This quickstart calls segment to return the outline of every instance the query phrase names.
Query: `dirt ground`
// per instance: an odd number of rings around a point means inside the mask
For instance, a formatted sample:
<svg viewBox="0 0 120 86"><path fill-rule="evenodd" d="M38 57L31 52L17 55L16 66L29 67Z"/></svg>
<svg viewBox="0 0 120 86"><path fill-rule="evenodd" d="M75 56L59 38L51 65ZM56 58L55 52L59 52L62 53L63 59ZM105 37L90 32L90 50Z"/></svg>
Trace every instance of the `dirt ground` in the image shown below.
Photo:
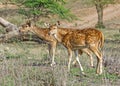
<svg viewBox="0 0 120 86"><path fill-rule="evenodd" d="M119 86L120 82L119 83L120 80L113 75L112 74L108 74L108 72L114 73L113 69L118 70L119 66L118 68L115 63L120 61L117 61L116 58L119 58L119 52L120 48L119 41L119 34L118 30L114 30L114 28L120 28L120 22L118 22L120 19L120 4L115 4L117 5L108 5L104 10L104 20L106 27L113 28L109 30L102 30L105 35L106 39L105 41L104 56L107 59L106 66L111 69L110 71L106 70L103 75L99 77L95 75L95 69L93 69L88 66L89 64L89 60L86 55L84 55L79 59L82 59L82 63L84 67L86 66L85 72L88 73L89 77L83 77L83 78L78 76L79 72L78 73L79 70L74 69L74 66L70 75L66 70L67 68L67 63L68 59L66 58L67 56L67 52L65 48L58 46L59 49L57 49L56 56L55 61L56 59L57 65L52 69L49 64L48 53L48 49L46 44L42 44L27 42L19 44L20 43L1 44L1 51L0 52L4 52L6 55L4 56L8 58L8 59L0 63L0 78L0 85L3 86L36 86L40 86L40 83L44 84L41 86L55 86L53 85L47 85L50 83L54 82L54 78L57 82L56 81L57 86L66 86L68 85L60 85L60 83L66 84L70 84L68 86L115 86ZM71 22L63 21L61 21L61 26L66 27L81 28L90 27L94 27L97 21L97 15L95 7L93 7L78 9L77 7L73 7L71 10L79 19L80 20L75 20ZM0 3L0 8L5 8L5 7L13 9L18 8L14 5L1 5ZM13 59L9 59L10 58L15 58ZM76 70L77 71L77 75L76 72ZM53 77L53 82L52 80Z"/></svg>
<svg viewBox="0 0 120 86"><path fill-rule="evenodd" d="M82 28L90 27L94 27L97 21L97 15L96 8L94 7L89 7L91 8L87 8L77 9L78 8L71 9L73 13L77 15L77 16L80 20L73 21L72 23L68 22L62 22L62 25L66 27ZM120 4L116 4L114 5L109 5L106 7L104 9L103 16L104 14L103 18L104 22L109 21L116 18L120 16L120 11L119 7L120 9ZM120 27L120 23L114 23L114 24L115 27L113 28Z"/></svg>
<svg viewBox="0 0 120 86"><path fill-rule="evenodd" d="M61 26L66 27L82 28L90 27L94 27L97 21L97 14L95 6L93 7L79 9L75 7L71 8L72 13L76 15L77 16L79 20L76 20L72 22L62 21L61 22ZM120 9L120 4L114 4L112 5L108 5L108 6L104 8L103 14L103 18L104 22L114 19L120 16L120 11L119 7ZM19 7L15 5L11 5L7 4L9 5L4 5L0 4L0 8L8 8L15 9ZM111 24L115 26L115 28L118 27L120 27L120 23L113 23L115 24Z"/></svg>

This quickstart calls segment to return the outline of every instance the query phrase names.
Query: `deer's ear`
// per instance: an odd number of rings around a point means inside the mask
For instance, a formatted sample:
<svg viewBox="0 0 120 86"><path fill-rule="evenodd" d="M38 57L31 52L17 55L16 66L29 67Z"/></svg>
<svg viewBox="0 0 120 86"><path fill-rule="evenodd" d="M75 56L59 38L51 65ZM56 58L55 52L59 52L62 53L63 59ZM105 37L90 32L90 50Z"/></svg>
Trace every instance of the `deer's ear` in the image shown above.
<svg viewBox="0 0 120 86"><path fill-rule="evenodd" d="M30 27L31 25L31 21L29 20L25 23Z"/></svg>
<svg viewBox="0 0 120 86"><path fill-rule="evenodd" d="M45 27L50 27L51 26L50 23L44 23Z"/></svg>
<svg viewBox="0 0 120 86"><path fill-rule="evenodd" d="M57 25L60 25L60 21L57 21Z"/></svg>
<svg viewBox="0 0 120 86"><path fill-rule="evenodd" d="M53 25L56 26L60 26L60 21L58 21Z"/></svg>

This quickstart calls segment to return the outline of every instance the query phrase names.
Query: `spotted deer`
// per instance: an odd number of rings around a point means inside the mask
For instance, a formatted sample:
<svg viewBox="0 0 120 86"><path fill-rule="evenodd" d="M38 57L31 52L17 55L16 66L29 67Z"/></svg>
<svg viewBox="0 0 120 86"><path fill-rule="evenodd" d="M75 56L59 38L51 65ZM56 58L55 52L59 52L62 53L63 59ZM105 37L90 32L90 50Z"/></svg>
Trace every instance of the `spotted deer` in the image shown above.
<svg viewBox="0 0 120 86"><path fill-rule="evenodd" d="M54 56L55 58L55 53L57 42L57 40L52 37L48 34L49 30L50 29L45 28L41 28L36 26L37 25L33 25L32 26L31 21L27 21L25 24L21 25L21 27L19 31L20 33L24 33L31 32L36 35L40 38L44 40L45 40L48 45L49 55L50 58L52 58L52 61L51 66L55 65Z"/></svg>
<svg viewBox="0 0 120 86"><path fill-rule="evenodd" d="M51 25L49 28L50 31L49 32L50 35L54 37L57 41L61 43L67 48L69 57L68 68L68 70L70 70L70 66L72 58L72 51L76 52L75 53L76 59L79 64L81 72L83 73L81 74L85 74L83 70L83 68L79 60L78 55L78 50L80 49L82 51L88 50L95 54L97 57L97 66L96 73L98 74L102 74L102 54L100 49L98 48L102 48L104 43L104 37L102 32L94 28L89 28L73 30L67 29L65 29L69 31L66 31L62 29L56 25Z"/></svg>
<svg viewBox="0 0 120 86"><path fill-rule="evenodd" d="M46 41L47 41L47 42L49 46L48 49L49 47L49 55L51 59L52 57L52 61L51 65L52 67L55 63L54 59L55 55L55 52L58 41L48 34L49 33L49 29L47 28L42 28L35 26L37 25L32 25L30 21L27 21L26 23L21 26L20 32L25 33L23 32L28 32L29 31L35 34L42 39ZM79 55L83 55L82 54L84 51L90 58L90 64L93 68L93 63L92 52L90 50L86 49L81 50L79 49L78 53L79 51ZM65 33L70 32L68 31L72 31L65 28L61 28L64 32ZM76 61L75 59L74 64Z"/></svg>

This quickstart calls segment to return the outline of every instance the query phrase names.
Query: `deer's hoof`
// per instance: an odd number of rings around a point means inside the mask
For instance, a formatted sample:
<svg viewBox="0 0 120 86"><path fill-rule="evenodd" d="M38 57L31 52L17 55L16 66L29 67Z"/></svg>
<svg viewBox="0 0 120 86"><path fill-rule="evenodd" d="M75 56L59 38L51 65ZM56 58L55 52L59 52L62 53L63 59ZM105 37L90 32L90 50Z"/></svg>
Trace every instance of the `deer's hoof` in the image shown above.
<svg viewBox="0 0 120 86"><path fill-rule="evenodd" d="M51 65L51 67L55 66L56 64L54 61Z"/></svg>

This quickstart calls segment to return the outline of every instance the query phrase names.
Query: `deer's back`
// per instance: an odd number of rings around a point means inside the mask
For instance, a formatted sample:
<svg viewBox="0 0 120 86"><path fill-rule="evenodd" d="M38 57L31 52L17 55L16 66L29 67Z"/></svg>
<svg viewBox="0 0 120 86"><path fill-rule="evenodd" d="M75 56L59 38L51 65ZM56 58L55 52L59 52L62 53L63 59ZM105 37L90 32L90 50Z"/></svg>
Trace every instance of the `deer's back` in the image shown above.
<svg viewBox="0 0 120 86"><path fill-rule="evenodd" d="M89 28L88 29L76 30L68 32L63 39L63 40L64 45L68 46L67 45L72 47L76 47L89 45L94 44L98 41L100 40L101 35L101 31L95 29Z"/></svg>

